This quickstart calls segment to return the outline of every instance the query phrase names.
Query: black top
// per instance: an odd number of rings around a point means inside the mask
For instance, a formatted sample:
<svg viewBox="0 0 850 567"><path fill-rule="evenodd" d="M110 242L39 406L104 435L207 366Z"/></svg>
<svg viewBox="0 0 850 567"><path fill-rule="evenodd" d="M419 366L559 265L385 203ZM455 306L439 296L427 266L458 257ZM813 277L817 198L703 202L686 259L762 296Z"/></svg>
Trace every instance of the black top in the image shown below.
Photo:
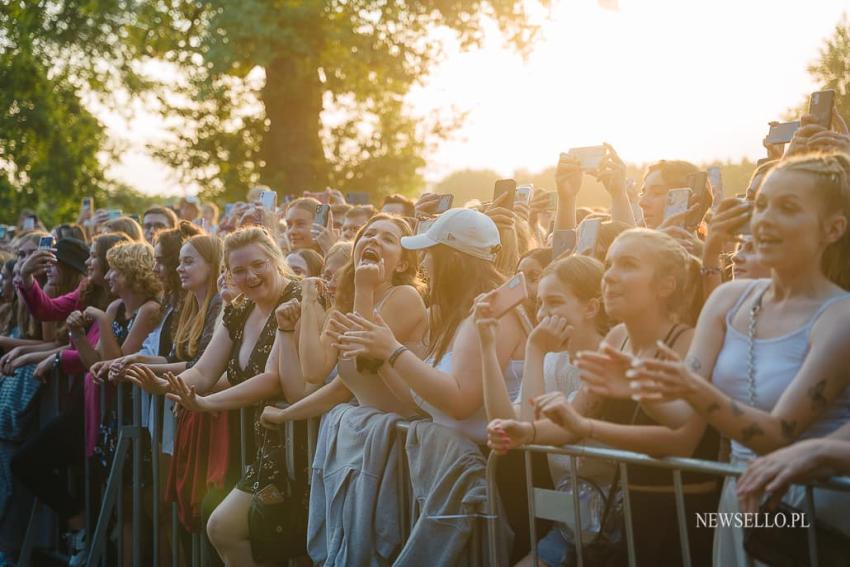
<svg viewBox="0 0 850 567"><path fill-rule="evenodd" d="M251 352L247 366L243 369L239 364L239 353L241 349L245 325L255 305L253 301L246 300L233 304L225 308L223 322L228 332L233 345L227 367L227 377L232 386L264 372L267 361L274 343L277 327L275 313L271 312ZM299 283L294 281L285 288L276 305L281 304L292 299L300 299L301 291Z"/></svg>
<svg viewBox="0 0 850 567"><path fill-rule="evenodd" d="M629 425L661 425L643 411L642 405L632 400L606 399L601 419L613 423ZM636 465L629 465L629 483L634 485L655 486L673 486L672 471L660 468ZM701 439L691 458L709 460L717 460L720 446L720 438L716 430L708 425ZM683 471L682 475L683 483L700 483L717 479L716 475L698 473ZM683 332L689 327L681 325L674 325L663 342L671 349ZM628 336L621 346L620 351L624 350L628 343ZM656 357L661 354L657 352Z"/></svg>

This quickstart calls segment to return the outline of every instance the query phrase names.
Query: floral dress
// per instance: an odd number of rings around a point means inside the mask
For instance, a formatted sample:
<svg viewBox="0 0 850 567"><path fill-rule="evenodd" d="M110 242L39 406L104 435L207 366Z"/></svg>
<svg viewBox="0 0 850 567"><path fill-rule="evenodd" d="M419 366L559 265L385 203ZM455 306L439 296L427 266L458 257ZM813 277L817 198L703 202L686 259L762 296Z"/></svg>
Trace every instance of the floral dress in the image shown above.
<svg viewBox="0 0 850 567"><path fill-rule="evenodd" d="M255 455L246 459L247 465L237 486L239 490L253 494L273 482L282 491L286 490L285 476L287 471L282 435L266 429L260 423L259 419L264 407L276 400L265 400L245 409L249 412L247 422L253 430L253 435L248 436L246 455ZM266 363L271 352L277 331L277 323L273 311L269 316L252 350L246 368L240 368L239 358L246 322L255 305L252 301L244 301L226 308L223 321L233 344L227 368L227 378L232 386L265 372ZM306 428L300 423L296 426L295 467L296 484L306 486L307 469L306 456ZM278 300L277 305L301 296L300 284L291 281ZM261 466L262 474L258 474Z"/></svg>

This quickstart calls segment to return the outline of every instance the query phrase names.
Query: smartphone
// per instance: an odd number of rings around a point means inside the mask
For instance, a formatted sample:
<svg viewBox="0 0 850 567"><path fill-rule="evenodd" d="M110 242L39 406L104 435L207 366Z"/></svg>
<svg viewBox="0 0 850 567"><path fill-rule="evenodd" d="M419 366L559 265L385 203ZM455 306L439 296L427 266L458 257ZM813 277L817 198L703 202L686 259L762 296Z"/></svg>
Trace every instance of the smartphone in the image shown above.
<svg viewBox="0 0 850 567"><path fill-rule="evenodd" d="M554 230L552 237L553 258L557 258L563 254L572 251L576 245L576 229L567 229L565 230Z"/></svg>
<svg viewBox="0 0 850 567"><path fill-rule="evenodd" d="M370 201L369 200L369 194L365 192L347 192L346 195L346 202L353 205L368 205Z"/></svg>
<svg viewBox="0 0 850 567"><path fill-rule="evenodd" d="M575 249L577 254L588 255L592 255L595 250L602 219L598 218L590 218L582 221L579 225L577 233L577 243Z"/></svg>
<svg viewBox="0 0 850 567"><path fill-rule="evenodd" d="M691 193L691 189L687 188L678 188L672 189L667 193L667 199L664 212L664 218L665 220L674 215L684 212L688 210L688 205Z"/></svg>
<svg viewBox="0 0 850 567"><path fill-rule="evenodd" d="M113 220L118 218L122 216L123 214L121 210L117 209L111 209L107 211L107 220Z"/></svg>
<svg viewBox="0 0 850 567"><path fill-rule="evenodd" d="M511 195L507 200L506 207L512 210L515 199L515 195L517 187L516 181L513 179L503 179L495 181L493 199L494 201L498 199L503 195L507 193Z"/></svg>
<svg viewBox="0 0 850 567"><path fill-rule="evenodd" d="M686 227L695 227L699 225L706 213L713 203L713 197L711 191L708 186L708 172L698 172L688 175L688 182L691 189L691 196L688 204L689 208L697 203L699 206L696 211L689 215L686 219L685 223Z"/></svg>
<svg viewBox="0 0 850 567"><path fill-rule="evenodd" d="M724 196L721 169L720 167L714 166L707 169L709 182L710 182L713 197L712 210L715 210Z"/></svg>
<svg viewBox="0 0 850 567"><path fill-rule="evenodd" d="M437 219L426 219L424 220L419 220L416 226L416 230L415 232L417 235L422 234L428 231L432 225L436 222Z"/></svg>
<svg viewBox="0 0 850 567"><path fill-rule="evenodd" d="M797 129L801 126L799 121L794 121L792 122L783 122L785 123L774 122L770 123L770 128L767 136L765 139L765 143L770 144L782 144L789 143Z"/></svg>
<svg viewBox="0 0 850 567"><path fill-rule="evenodd" d="M580 162L582 170L587 172L592 171L596 171L599 167L607 152L606 146L590 146L588 147L580 147L572 148L568 151L568 155L572 158Z"/></svg>
<svg viewBox="0 0 850 567"><path fill-rule="evenodd" d="M810 98L809 113L815 118L815 123L829 130L832 122L832 113L834 105L834 96L835 94L833 90L824 90L812 94Z"/></svg>
<svg viewBox="0 0 850 567"><path fill-rule="evenodd" d="M233 203L226 203L224 209L224 216L228 218L232 215L235 204Z"/></svg>
<svg viewBox="0 0 850 567"><path fill-rule="evenodd" d="M533 185L528 184L524 184L517 187L515 191L514 202L516 204L518 203L527 205L529 204L534 192Z"/></svg>
<svg viewBox="0 0 850 567"><path fill-rule="evenodd" d="M32 216L26 216L23 222L23 230L28 231L34 230L36 225L36 217Z"/></svg>
<svg viewBox="0 0 850 567"><path fill-rule="evenodd" d="M453 194L441 194L440 198L434 211L435 214L441 214L449 210L453 203Z"/></svg>
<svg viewBox="0 0 850 567"><path fill-rule="evenodd" d="M5 226L0 226L0 239L5 239L5 238L7 234L7 227Z"/></svg>
<svg viewBox="0 0 850 567"><path fill-rule="evenodd" d="M195 204L196 206L199 202L199 198L195 195L188 195L185 197L185 201L190 204Z"/></svg>
<svg viewBox="0 0 850 567"><path fill-rule="evenodd" d="M752 236L749 219L748 221L742 224L734 233L744 236ZM744 197L736 197L740 204L749 204L752 208L753 202L748 200Z"/></svg>
<svg viewBox="0 0 850 567"><path fill-rule="evenodd" d="M513 277L498 288L491 294L489 300L493 318L500 318L512 309L519 305L528 298L528 294L525 277L523 273L518 273Z"/></svg>
<svg viewBox="0 0 850 567"><path fill-rule="evenodd" d="M39 250L53 250L55 245L55 238L51 235L46 236L42 236L39 240L38 247Z"/></svg>
<svg viewBox="0 0 850 567"><path fill-rule="evenodd" d="M263 208L268 211L276 211L277 205L277 192L270 190L264 190L260 192L259 198L259 202Z"/></svg>
<svg viewBox="0 0 850 567"><path fill-rule="evenodd" d="M302 194L306 197L310 197L318 200L322 204L329 204L329 195L324 192L310 192L306 191Z"/></svg>
<svg viewBox="0 0 850 567"><path fill-rule="evenodd" d="M93 198L91 197L84 197L82 200L81 205L82 209L87 211L91 211L93 208Z"/></svg>
<svg viewBox="0 0 850 567"><path fill-rule="evenodd" d="M314 224L317 224L323 227L327 227L329 216L331 210L330 205L326 204L321 204L317 206L316 212L314 218Z"/></svg>

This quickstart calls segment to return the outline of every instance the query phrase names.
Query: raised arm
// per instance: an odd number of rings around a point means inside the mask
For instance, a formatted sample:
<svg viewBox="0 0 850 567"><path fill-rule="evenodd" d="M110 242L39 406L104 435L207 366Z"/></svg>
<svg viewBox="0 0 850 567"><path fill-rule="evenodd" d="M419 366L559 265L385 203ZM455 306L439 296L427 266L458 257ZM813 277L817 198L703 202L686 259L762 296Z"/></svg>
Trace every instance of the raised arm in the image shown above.
<svg viewBox="0 0 850 567"><path fill-rule="evenodd" d="M322 384L337 362L337 352L323 334L323 327L326 323L326 314L319 301L318 287L320 284L313 277L303 280L302 287L302 301L298 349L301 371L306 381L315 384Z"/></svg>

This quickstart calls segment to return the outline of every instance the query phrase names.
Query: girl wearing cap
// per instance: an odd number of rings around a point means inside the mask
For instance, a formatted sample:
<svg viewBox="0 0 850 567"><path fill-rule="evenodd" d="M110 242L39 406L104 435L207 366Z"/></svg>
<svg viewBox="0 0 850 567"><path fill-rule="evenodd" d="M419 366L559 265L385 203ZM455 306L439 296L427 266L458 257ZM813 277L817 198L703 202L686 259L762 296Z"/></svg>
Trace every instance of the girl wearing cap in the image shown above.
<svg viewBox="0 0 850 567"><path fill-rule="evenodd" d="M302 336L300 358L305 379L315 384L322 384L336 366L338 374L329 385L286 409L267 407L263 415L263 423L272 426L291 420L296 420L319 415L337 404L356 398L359 404L406 416L416 415L417 410L407 386L403 381L384 376L381 360L358 359L342 356L336 340L341 330L347 327L351 319L345 313L368 320L380 320L396 333L408 347L422 354L427 321L425 306L419 291L420 285L415 253L402 249L401 241L412 233L404 219L385 214L377 214L363 227L355 239L351 259L341 271L333 311L330 318L324 318L321 303L321 284L312 279L305 282L302 312ZM388 384L381 381L376 374L392 381Z"/></svg>

